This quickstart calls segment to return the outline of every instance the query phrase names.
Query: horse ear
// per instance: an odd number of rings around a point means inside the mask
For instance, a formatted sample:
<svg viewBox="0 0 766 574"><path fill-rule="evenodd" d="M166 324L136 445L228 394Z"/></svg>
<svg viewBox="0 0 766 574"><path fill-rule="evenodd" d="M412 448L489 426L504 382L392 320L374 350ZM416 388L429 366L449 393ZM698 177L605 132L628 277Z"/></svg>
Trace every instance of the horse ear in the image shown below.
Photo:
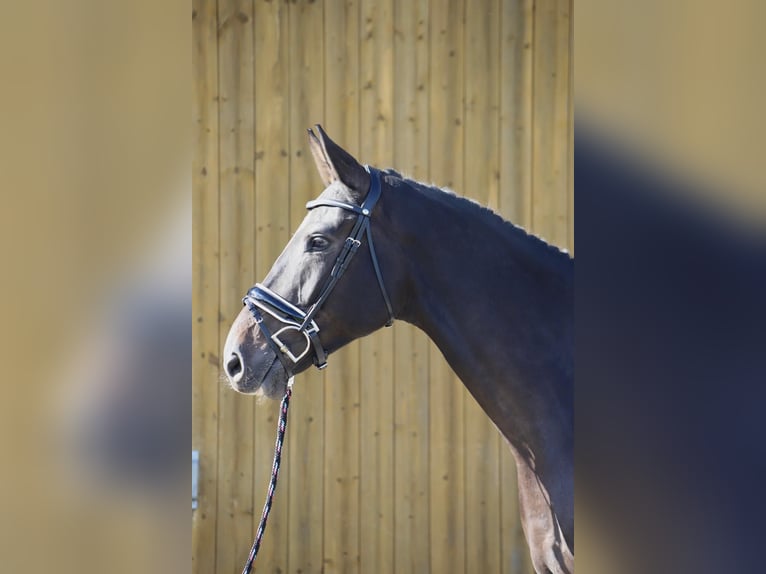
<svg viewBox="0 0 766 574"><path fill-rule="evenodd" d="M360 198L366 196L370 185L370 175L349 153L332 141L320 125L315 125L318 136L309 128L309 134L310 146L319 172L326 186L338 179L354 192L359 194Z"/></svg>
<svg viewBox="0 0 766 574"><path fill-rule="evenodd" d="M326 155L323 147L319 139L310 127L308 131L310 149L323 184L327 187L333 182L339 179L338 175L329 159Z"/></svg>

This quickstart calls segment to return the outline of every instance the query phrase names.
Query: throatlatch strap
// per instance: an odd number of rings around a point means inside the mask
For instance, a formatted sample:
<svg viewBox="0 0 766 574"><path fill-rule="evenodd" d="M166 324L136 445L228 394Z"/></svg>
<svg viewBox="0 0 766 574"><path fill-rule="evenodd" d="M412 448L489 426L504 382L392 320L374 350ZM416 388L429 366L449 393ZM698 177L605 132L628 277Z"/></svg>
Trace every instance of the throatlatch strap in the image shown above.
<svg viewBox="0 0 766 574"><path fill-rule="evenodd" d="M389 314L389 318L385 326L390 327L394 322L394 316L391 303L384 285L381 271L378 263L371 232L371 228L368 224L366 231L366 233L368 240L368 244L374 269L380 288L381 293L383 297Z"/></svg>

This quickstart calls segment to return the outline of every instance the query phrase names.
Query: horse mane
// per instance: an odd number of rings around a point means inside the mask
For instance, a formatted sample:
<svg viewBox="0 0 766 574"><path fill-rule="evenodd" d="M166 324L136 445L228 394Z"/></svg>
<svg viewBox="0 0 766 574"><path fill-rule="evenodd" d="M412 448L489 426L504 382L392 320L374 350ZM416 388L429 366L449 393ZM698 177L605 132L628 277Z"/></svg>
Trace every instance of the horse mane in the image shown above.
<svg viewBox="0 0 766 574"><path fill-rule="evenodd" d="M384 170L385 174L394 176L402 180L402 182L424 193L440 194L442 199L455 204L459 209L469 214L475 215L477 220L497 230L502 234L514 239L524 238L527 244L543 252L562 263L573 263L573 258L568 251L550 243L520 226L509 221L489 207L484 205L473 199L459 195L451 189L421 182L413 179L389 168Z"/></svg>

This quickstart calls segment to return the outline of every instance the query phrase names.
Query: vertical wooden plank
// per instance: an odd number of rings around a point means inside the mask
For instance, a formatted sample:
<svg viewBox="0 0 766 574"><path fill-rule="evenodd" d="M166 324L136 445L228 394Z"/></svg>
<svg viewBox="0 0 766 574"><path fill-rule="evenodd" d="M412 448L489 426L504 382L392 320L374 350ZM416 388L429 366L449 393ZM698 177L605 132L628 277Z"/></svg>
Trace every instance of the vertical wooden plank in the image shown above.
<svg viewBox="0 0 766 574"><path fill-rule="evenodd" d="M528 229L532 228L532 153L533 95L534 0L502 0L501 29L500 86L501 110L500 132L501 146L500 213L514 223ZM517 472L514 459L505 440L501 440L499 446L500 451L501 513L501 570L513 574L527 574L533 571L519 515L517 480Z"/></svg>
<svg viewBox="0 0 766 574"><path fill-rule="evenodd" d="M425 334L408 324L399 321L394 330L394 358L395 423L394 430L395 470L394 485L395 507L394 572L405 574L428 572L430 555L428 476L429 442L428 373L429 343ZM399 171L420 180L427 180L429 108L428 0L396 0L394 8L395 19L394 64L396 75L394 86L394 164Z"/></svg>
<svg viewBox="0 0 766 574"><path fill-rule="evenodd" d="M465 489L463 460L464 456L464 426L463 407L464 387L445 362L440 352L432 345L430 351L430 444L430 508L431 572L465 572ZM433 0L430 6L430 56L431 78L429 130L429 170L430 180L449 187L461 186L463 181L463 30L464 0Z"/></svg>
<svg viewBox="0 0 766 574"><path fill-rule="evenodd" d="M220 250L219 341L223 341L234 318L241 308L241 296L254 276L252 243L251 239L254 225L253 135L253 71L252 2L230 0L222 1L218 5L218 38L220 150ZM236 571L245 557L254 532L253 521L252 473L253 469L253 400L234 393L223 384L219 388L219 416L218 515L216 571Z"/></svg>
<svg viewBox="0 0 766 574"><path fill-rule="evenodd" d="M193 135L192 192L193 210L192 371L192 448L200 452L199 498L198 507L192 514L192 573L199 574L213 572L215 567L217 435L219 352L218 323L218 158L217 14L215 1L192 0L192 62L194 73L194 89L192 93Z"/></svg>
<svg viewBox="0 0 766 574"><path fill-rule="evenodd" d="M499 160L499 127L500 123L499 78L496 72L499 67L499 45L501 16L499 0L484 0L481 10L466 8L464 39L465 95L465 160L463 190L465 194L494 209L498 208L500 171Z"/></svg>
<svg viewBox="0 0 766 574"><path fill-rule="evenodd" d="M255 167L255 231L251 238L255 245L256 265L251 283L264 278L289 239L289 163L288 22L288 7L286 3L255 0L254 15L255 135L254 161ZM290 464L282 464L280 479L268 523L268 529L257 558L257 570L265 572L286 572L288 557L288 489ZM256 405L255 422L254 487L255 520L260 519L260 513L270 477L279 405L273 401L263 401ZM288 436L293 432L291 420Z"/></svg>
<svg viewBox="0 0 766 574"><path fill-rule="evenodd" d="M515 224L531 229L532 221L532 139L533 117L533 56L534 34L534 0L503 0L501 22L502 31L501 44L501 63L499 72L501 87L501 173L499 209L501 214Z"/></svg>
<svg viewBox="0 0 766 574"><path fill-rule="evenodd" d="M220 319L219 341L224 341L233 320L241 308L241 298L254 276L253 231L254 227L253 128L253 70L252 1L221 0L218 5L220 125ZM253 536L253 465L254 399L234 393L227 385L219 385L219 410L218 518L216 571L221 572L235 572L243 563Z"/></svg>
<svg viewBox="0 0 766 574"><path fill-rule="evenodd" d="M464 185L465 192L481 203L494 208L498 207L500 170L499 159L499 78L494 72L499 66L500 7L498 0L485 0L482 10L466 9L464 40L465 44L465 148L471 152L465 154ZM465 431L465 537L466 572L501 573L500 519L500 498L499 433L484 412L469 393L465 393L464 403Z"/></svg>
<svg viewBox="0 0 766 574"><path fill-rule="evenodd" d="M360 374L361 392L360 447L361 478L360 491L360 571L374 573L393 572L393 541L395 529L393 507L394 470L393 443L393 329L386 329L360 341L360 361L364 366ZM391 164L393 152L392 92L393 80L393 9L391 0L361 0L360 7L360 142L359 160L379 167Z"/></svg>
<svg viewBox="0 0 766 574"><path fill-rule="evenodd" d="M289 474L289 547L288 568L290 572L309 574L321 572L323 568L324 454L324 378L322 373L313 368L300 375L296 383L291 411L288 442ZM290 229L295 230L305 216L305 203L321 191L321 184L308 148L306 129L323 120L324 94L323 1L303 0L289 4L289 71L290 115L289 121L290 197Z"/></svg>
<svg viewBox="0 0 766 574"><path fill-rule="evenodd" d="M551 243L563 247L568 241L567 231L568 203L567 193L568 171L569 54L569 0L537 0L535 16L534 80L533 181L533 230Z"/></svg>
<svg viewBox="0 0 766 574"><path fill-rule="evenodd" d="M359 385L359 343L355 341L334 355L325 389L325 416L324 497L325 501L324 524L324 572L359 573L359 488L360 484L359 453L360 394ZM324 17L325 71L325 128L333 139L353 154L358 153L359 127L359 5L357 0L326 2Z"/></svg>

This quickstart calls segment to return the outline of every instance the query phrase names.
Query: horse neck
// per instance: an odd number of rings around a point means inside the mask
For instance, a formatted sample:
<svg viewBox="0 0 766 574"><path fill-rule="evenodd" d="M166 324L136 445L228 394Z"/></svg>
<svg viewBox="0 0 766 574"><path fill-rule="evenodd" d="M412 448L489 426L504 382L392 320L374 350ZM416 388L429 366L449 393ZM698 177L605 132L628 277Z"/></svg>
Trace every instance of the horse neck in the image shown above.
<svg viewBox="0 0 766 574"><path fill-rule="evenodd" d="M436 344L450 365L501 432L522 457L540 460L546 450L557 451L550 456L559 456L561 449L571 449L573 360L572 353L572 262L568 257L484 209L439 190L404 186L396 190L403 195L391 216L401 241L397 251L405 257L408 280L403 291L400 318L421 328Z"/></svg>

